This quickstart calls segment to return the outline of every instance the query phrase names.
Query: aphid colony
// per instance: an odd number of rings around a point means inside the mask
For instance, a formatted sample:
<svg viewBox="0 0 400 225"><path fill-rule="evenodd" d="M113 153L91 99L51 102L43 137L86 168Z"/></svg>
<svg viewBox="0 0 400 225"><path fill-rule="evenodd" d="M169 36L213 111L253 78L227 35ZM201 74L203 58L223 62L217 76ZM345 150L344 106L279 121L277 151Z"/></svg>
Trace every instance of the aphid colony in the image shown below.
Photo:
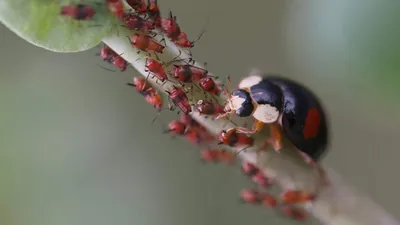
<svg viewBox="0 0 400 225"><path fill-rule="evenodd" d="M326 151L328 144L328 129L326 115L317 97L306 87L294 81L277 76L254 73L244 78L240 81L237 89L229 92L226 87L218 85L215 81L216 77L210 75L207 69L196 67L191 58L186 62L182 60L173 60L167 64L158 60L157 54L162 54L166 47L164 39L157 41L154 37L160 33L181 48L193 48L195 41L190 41L185 33L181 29L171 11L167 18L162 17L156 0L127 0L126 2L132 9L125 9L122 0L105 0L103 4L92 6L88 4L74 4L62 6L60 14L81 21L93 20L96 15L96 7L105 7L122 21L124 27L132 31L132 35L128 37L133 48L140 52L146 53L145 66L148 77L134 77L128 85L133 87L144 97L145 101L160 112L164 109L173 110L177 107L181 113L179 119L170 122L165 132L173 135L182 137L191 143L206 149L200 152L201 159L206 162L236 164L236 154L224 149L222 145L239 149L245 149L255 144L252 134L260 132L265 125L270 129L269 137L265 137L265 147L269 147L277 151L281 151L283 147L283 139L286 138L308 162L316 164ZM254 165L243 161L242 168L245 175L258 185L260 189L246 189L241 192L240 196L243 202L251 204L258 204L279 210L284 215L297 220L303 220L307 218L307 213L297 205L315 200L315 195L298 190L286 190L279 196L275 196L267 191L274 183L271 179L265 176L265 171L261 171ZM193 119L190 115L194 111L217 120L233 113L240 117L252 117L254 121L252 129L237 127L222 131L216 136L212 134L204 127ZM127 70L128 65L127 61L105 44L99 54L102 60L112 65L122 72ZM168 97L168 106L167 108L160 92L148 81L149 77L156 78L158 86L168 82L173 83L172 88L165 93ZM186 93L196 90L204 93L203 99L190 99ZM215 97L223 94L228 98L225 105L218 102Z"/></svg>
<svg viewBox="0 0 400 225"><path fill-rule="evenodd" d="M289 190L285 191L279 196L275 196L266 190L271 188L274 183L271 179L265 176L263 172L259 170L256 166L252 164L247 162L242 162L242 172L247 176L251 178L253 182L257 184L260 188L252 189L245 189L241 192L240 196L242 203L261 205L265 207L272 208L276 210L281 213L281 214L296 220L303 221L308 218L308 214L305 210L301 208L301 204L305 204L308 203L314 199L314 196L299 190ZM265 190L260 190L261 188Z"/></svg>

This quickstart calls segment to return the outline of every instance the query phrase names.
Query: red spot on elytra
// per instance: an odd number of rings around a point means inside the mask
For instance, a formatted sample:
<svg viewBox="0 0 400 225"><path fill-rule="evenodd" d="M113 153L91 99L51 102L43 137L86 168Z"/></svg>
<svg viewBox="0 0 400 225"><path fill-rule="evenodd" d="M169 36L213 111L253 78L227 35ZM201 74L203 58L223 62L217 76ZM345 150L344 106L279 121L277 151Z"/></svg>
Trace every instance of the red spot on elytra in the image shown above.
<svg viewBox="0 0 400 225"><path fill-rule="evenodd" d="M320 122L321 118L320 119L320 114L317 108L312 108L308 110L308 111L305 123L303 130L303 135L305 139L313 138L314 137L318 134Z"/></svg>

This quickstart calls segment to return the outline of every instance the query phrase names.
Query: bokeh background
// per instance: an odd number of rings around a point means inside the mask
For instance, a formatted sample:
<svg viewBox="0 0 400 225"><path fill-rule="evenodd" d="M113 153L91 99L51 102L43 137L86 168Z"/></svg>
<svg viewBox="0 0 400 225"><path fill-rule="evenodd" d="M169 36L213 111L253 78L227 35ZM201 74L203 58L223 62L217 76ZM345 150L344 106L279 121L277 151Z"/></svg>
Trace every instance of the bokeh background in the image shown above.
<svg viewBox="0 0 400 225"><path fill-rule="evenodd" d="M163 127L175 114L165 114L151 125L155 113L134 90L124 85L135 72L131 70L123 74L103 70L97 64L105 65L95 55L99 49L73 54L52 53L28 44L1 26L0 35L0 104L0 223L10 225L62 225L79 224L83 225L136 224L144 225L265 224L295 224L269 210L239 204L238 195L241 188L252 186L239 170L220 165L209 165L200 163L198 151L184 141L162 134ZM196 59L208 63L209 70L221 77L231 75L236 81L254 67L284 74L308 85L321 97L331 118L332 142L329 154L323 162L398 218L400 214L398 191L400 187L398 175L400 108L399 96L400 48L398 42L400 38L400 3L396 1L316 1L273 0L263 1L162 0L160 4L166 14L170 7L177 16L182 28L194 39L210 16L206 33L193 50ZM307 224L318 224L315 220Z"/></svg>

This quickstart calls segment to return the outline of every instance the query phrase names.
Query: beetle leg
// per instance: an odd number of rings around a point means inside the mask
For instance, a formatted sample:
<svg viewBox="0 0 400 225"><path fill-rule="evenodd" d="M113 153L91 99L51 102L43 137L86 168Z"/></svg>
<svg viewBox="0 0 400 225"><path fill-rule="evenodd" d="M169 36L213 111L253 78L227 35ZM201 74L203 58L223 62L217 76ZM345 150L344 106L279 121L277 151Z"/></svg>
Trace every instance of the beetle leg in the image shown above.
<svg viewBox="0 0 400 225"><path fill-rule="evenodd" d="M223 118L229 115L231 112L226 112L221 114L220 114L215 117L216 120Z"/></svg>
<svg viewBox="0 0 400 225"><path fill-rule="evenodd" d="M279 152L282 148L283 143L282 142L282 135L280 127L280 125L276 123L268 125L270 126L270 136L266 141L265 146L266 148L269 144L276 152Z"/></svg>
<svg viewBox="0 0 400 225"><path fill-rule="evenodd" d="M237 128L237 130L239 133L252 134L259 132L263 127L264 123L258 120L254 120L253 126L251 130L246 128L242 127Z"/></svg>

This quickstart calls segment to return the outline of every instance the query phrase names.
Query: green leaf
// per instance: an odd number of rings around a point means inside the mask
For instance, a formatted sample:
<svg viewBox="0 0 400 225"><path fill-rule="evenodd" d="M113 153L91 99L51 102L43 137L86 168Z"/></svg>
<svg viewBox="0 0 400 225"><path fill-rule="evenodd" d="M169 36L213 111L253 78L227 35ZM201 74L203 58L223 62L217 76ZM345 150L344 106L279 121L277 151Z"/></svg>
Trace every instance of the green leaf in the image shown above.
<svg viewBox="0 0 400 225"><path fill-rule="evenodd" d="M84 3L93 6L96 10L96 14L91 21L75 21L70 18L60 16L60 10L62 5L71 4L71 1L51 0L0 0L0 21L7 27L19 36L29 42L35 45L48 50L56 52L77 52L86 50L98 45L103 37L111 33L116 28L117 20L107 9L104 0L93 0Z"/></svg>

